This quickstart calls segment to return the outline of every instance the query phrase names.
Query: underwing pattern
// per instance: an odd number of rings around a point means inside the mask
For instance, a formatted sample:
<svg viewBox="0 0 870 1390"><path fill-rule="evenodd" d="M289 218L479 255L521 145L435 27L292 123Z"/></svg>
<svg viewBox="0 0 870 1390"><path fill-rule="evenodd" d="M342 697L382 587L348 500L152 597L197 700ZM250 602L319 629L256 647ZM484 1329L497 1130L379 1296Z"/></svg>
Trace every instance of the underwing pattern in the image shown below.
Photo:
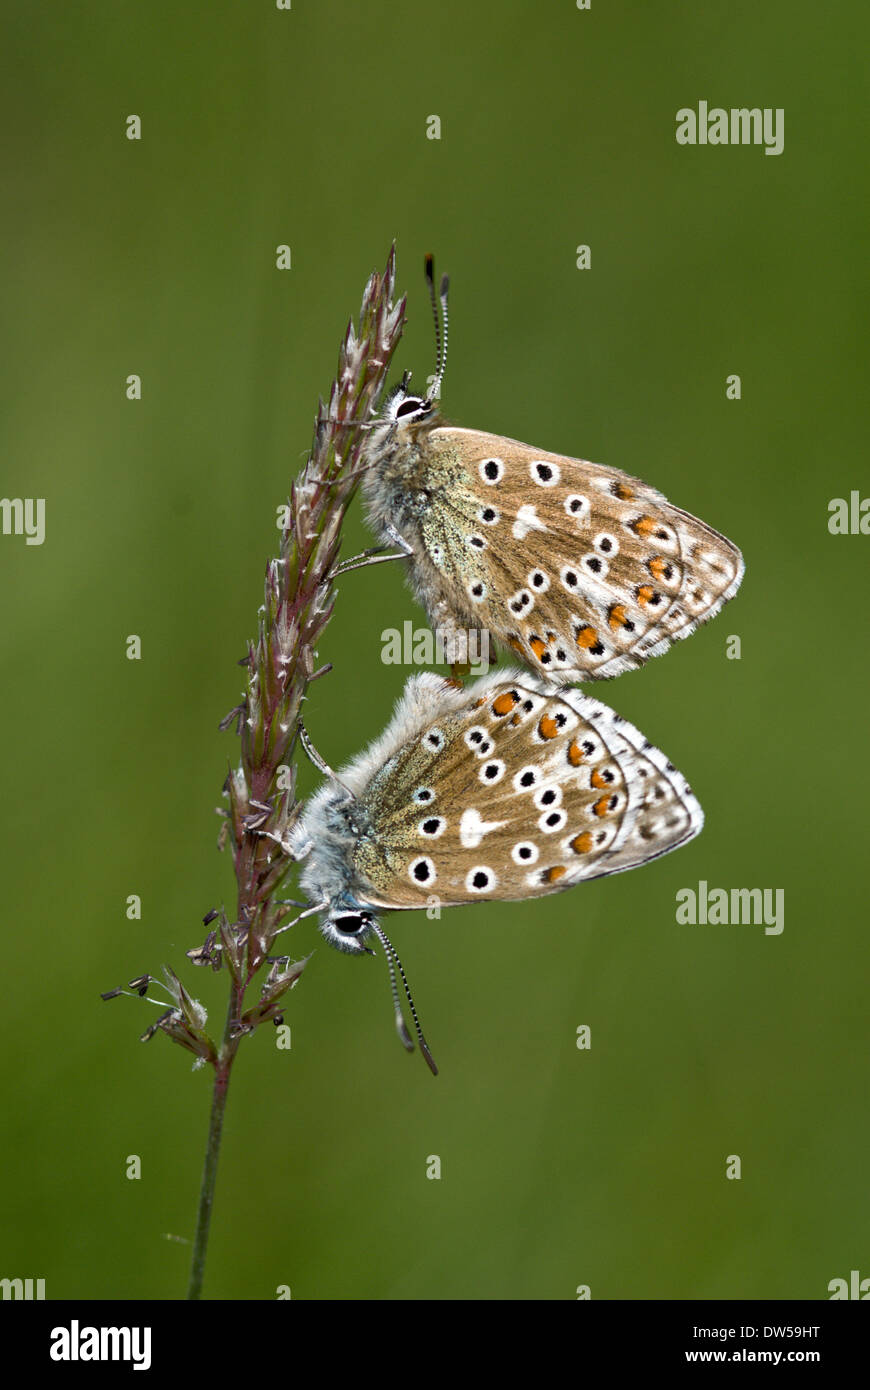
<svg viewBox="0 0 870 1390"><path fill-rule="evenodd" d="M737 591L745 568L737 546L698 518L670 504L658 490L616 469L544 451L505 437L444 424L431 400L409 395L404 385L395 388L369 438L362 486L374 530L386 540L401 541L407 553L410 583L435 629L482 629L548 679L560 683L614 677L660 654L714 616Z"/></svg>
<svg viewBox="0 0 870 1390"><path fill-rule="evenodd" d="M425 908L435 895L443 907L487 899L526 900L560 892L583 881L640 866L687 842L702 829L703 812L684 777L633 725L596 700L517 669L460 688L430 672L411 677L385 734L313 798L297 830L296 853L306 857L301 882L309 901L321 904L323 934L342 949L357 950L366 934L366 915L379 910Z"/></svg>

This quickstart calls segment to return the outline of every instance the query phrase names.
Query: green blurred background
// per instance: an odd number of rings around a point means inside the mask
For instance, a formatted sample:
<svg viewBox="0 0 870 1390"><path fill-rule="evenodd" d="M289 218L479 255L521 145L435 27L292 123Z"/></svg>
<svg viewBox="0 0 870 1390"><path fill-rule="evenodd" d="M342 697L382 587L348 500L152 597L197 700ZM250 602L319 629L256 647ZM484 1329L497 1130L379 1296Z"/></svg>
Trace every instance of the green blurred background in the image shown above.
<svg viewBox="0 0 870 1390"><path fill-rule="evenodd" d="M828 534L828 499L870 489L866 459L865 173L867 13L852 3L689 3L412 3L174 4L115 1L74 8L5 5L2 432L3 495L46 497L45 545L1 537L5 907L2 1277L45 1277L48 1297L179 1298L186 1284L192 1234L209 1102L209 1079L161 1035L145 1048L136 1040L156 1010L128 999L101 1005L99 991L171 962L222 1026L225 979L188 967L204 911L233 895L231 861L216 854L214 806L237 740L216 727L243 687L236 661L254 630L276 511L308 448L318 394L329 387L344 326L394 237L411 320L395 363L424 381L434 357L421 260L430 249L452 276L451 346L443 406L451 419L636 472L737 540L748 561L743 591L714 623L646 668L593 691L641 726L690 777L708 816L704 835L674 856L540 903L397 916L390 923L442 1074L436 1080L395 1041L383 963L330 952L309 922L294 932L294 954L317 950L288 1008L293 1050L280 1053L268 1028L243 1047L231 1087L206 1286L209 1298L271 1298L280 1284L302 1299L572 1299L582 1283L598 1298L825 1298L830 1279L870 1269L867 1204L866 626L860 614L870 538ZM381 629L424 620L394 566L349 575L320 654L336 672L314 688L307 719L322 754L337 765L381 731L407 671L380 663ZM785 108L785 152L676 145L675 112L699 102ZM678 925L674 893L703 879L713 886L785 889L785 928ZM344 553L369 543L356 512ZM142 375L142 402L125 400L127 374ZM143 660L125 659L127 634L142 636ZM292 246L292 271L274 268L279 243ZM125 918L129 893L142 895L143 920ZM142 141L124 138L128 114L142 117ZM737 372L743 399L726 401L725 376ZM592 246L592 269L575 269L577 244ZM729 1154L742 1156L742 1180L725 1180ZM127 1155L142 1156L142 1180L125 1177ZM579 1024L592 1027L591 1051L574 1046ZM729 635L741 636L742 660L725 659ZM442 140L426 139L428 115L441 116Z"/></svg>

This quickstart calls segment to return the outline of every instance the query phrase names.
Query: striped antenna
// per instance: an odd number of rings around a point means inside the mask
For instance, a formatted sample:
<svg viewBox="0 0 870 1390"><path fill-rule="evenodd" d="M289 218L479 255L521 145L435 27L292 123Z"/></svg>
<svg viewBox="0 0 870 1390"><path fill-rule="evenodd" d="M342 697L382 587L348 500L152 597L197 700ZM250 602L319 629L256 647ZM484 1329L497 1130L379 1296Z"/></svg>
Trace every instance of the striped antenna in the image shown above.
<svg viewBox="0 0 870 1390"><path fill-rule="evenodd" d="M435 379L432 390L427 399L431 402L439 398L446 365L448 338L448 313L447 304L449 285L449 280L446 274L442 276L437 299L435 290L434 271L434 257L430 254L425 257L425 271L435 327L436 343L436 366ZM438 303L440 299L440 318Z"/></svg>
<svg viewBox="0 0 870 1390"><path fill-rule="evenodd" d="M393 946L382 927L371 919L367 924L379 939L388 962L393 1000L396 1026L400 1039L407 1050L413 1050L413 1044L408 1033L401 1007L395 973L397 967L407 997L421 1051L433 1075L438 1075L438 1070L422 1031L402 964Z"/></svg>

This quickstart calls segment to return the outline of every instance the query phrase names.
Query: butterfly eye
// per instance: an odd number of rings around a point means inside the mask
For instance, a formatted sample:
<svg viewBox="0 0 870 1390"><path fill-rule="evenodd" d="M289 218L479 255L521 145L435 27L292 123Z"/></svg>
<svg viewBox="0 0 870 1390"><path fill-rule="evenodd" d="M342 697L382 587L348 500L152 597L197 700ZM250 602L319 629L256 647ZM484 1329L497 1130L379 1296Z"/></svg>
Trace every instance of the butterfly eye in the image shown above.
<svg viewBox="0 0 870 1390"><path fill-rule="evenodd" d="M372 919L368 914L360 913L344 913L335 918L333 923L337 931L346 936L355 936L364 932L370 927Z"/></svg>
<svg viewBox="0 0 870 1390"><path fill-rule="evenodd" d="M406 419L413 416L426 414L432 409L431 404L422 398L414 396L409 396L404 399L395 411L395 419Z"/></svg>

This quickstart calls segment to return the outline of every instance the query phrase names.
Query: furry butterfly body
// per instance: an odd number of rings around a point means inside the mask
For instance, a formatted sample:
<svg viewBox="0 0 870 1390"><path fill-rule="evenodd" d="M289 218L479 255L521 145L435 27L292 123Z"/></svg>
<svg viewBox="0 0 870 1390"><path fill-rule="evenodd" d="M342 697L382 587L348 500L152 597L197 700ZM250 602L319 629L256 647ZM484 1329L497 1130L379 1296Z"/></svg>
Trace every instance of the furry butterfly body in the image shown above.
<svg viewBox="0 0 870 1390"><path fill-rule="evenodd" d="M425 908L435 898L445 908L484 899L525 900L559 892L588 879L636 868L690 840L703 826L702 810L682 775L634 726L594 699L516 669L460 689L431 672L411 677L383 736L313 797L297 829L296 854L305 859L301 884L310 902L321 906L321 929L331 944L352 953L363 949L377 911Z"/></svg>
<svg viewBox="0 0 870 1390"><path fill-rule="evenodd" d="M445 633L483 629L541 674L558 683L607 678L643 664L714 616L739 588L744 566L738 547L703 522L670 503L658 490L615 469L540 450L509 438L444 424L430 400L408 395L404 385L393 392L369 439L362 484L373 528L385 540L400 543L407 557L410 582L433 627Z"/></svg>

